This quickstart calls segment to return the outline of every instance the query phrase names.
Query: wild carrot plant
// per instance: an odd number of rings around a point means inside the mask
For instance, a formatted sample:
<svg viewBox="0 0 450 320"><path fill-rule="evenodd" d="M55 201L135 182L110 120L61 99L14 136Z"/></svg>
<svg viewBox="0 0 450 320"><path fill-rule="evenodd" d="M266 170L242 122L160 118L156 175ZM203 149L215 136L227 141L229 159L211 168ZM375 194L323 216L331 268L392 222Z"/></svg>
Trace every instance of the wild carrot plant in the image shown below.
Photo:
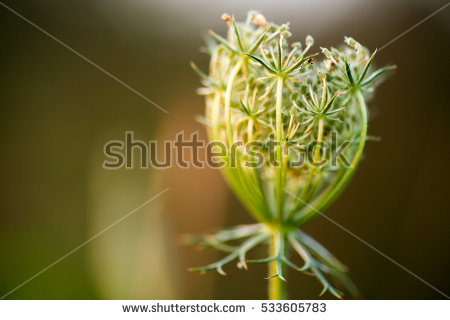
<svg viewBox="0 0 450 320"><path fill-rule="evenodd" d="M213 247L226 253L223 259L206 266L192 269L198 271L216 270L225 276L224 266L236 260L240 268L247 269L250 263L268 263L269 299L286 299L286 275L288 267L315 277L323 286L322 294L328 291L340 299L342 294L333 283L337 283L351 293L356 294L357 290L346 274L347 268L319 243L302 231L302 227L326 208L341 194L353 175L360 161L367 137L368 114L366 101L372 94L383 73L394 67L386 67L373 71L371 66L375 55L352 38L345 37L345 46L341 50L321 48L323 59L319 60L318 53L312 53L314 39L307 35L304 45L299 42L288 45L287 39L291 36L288 24L269 24L260 13L250 12L245 22L239 23L226 14L221 17L228 23L228 32L225 38L210 30L206 51L210 57L209 74L203 73L192 63L193 68L201 78L203 87L198 91L206 97L206 122L210 140L222 142L230 152L223 158L225 165L222 171L229 186L257 223L250 225L242 225L202 238L202 245ZM268 245L267 257L255 260L247 258L247 253L259 245ZM298 254L304 263L299 267L295 262L294 254ZM309 155L302 161L301 155L307 151ZM256 152L262 156L257 166ZM340 150L338 158L331 150ZM232 146L241 141L232 153Z"/></svg>

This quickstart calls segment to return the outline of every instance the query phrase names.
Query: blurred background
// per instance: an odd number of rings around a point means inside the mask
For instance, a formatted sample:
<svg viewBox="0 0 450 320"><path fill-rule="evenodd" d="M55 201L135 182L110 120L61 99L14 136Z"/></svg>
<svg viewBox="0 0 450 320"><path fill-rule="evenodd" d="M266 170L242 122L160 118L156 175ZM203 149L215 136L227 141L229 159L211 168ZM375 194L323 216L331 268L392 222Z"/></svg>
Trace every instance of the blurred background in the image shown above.
<svg viewBox="0 0 450 320"><path fill-rule="evenodd" d="M204 138L204 128L193 119L204 110L203 98L194 93L200 82L188 64L193 60L206 71L208 58L199 52L203 36L209 27L224 35L226 27L219 17L224 11L244 20L249 9L259 10L271 21L279 23L290 21L294 40L301 42L308 33L314 36L317 47L342 44L344 35L353 37L372 50L383 45L444 5L445 1L422 0L262 1L99 0L67 1L8 1L4 3L93 61L170 112L165 114L3 7L0 11L2 49L0 53L1 150L0 173L2 184L0 207L0 296L8 292L165 188L171 190L6 297L12 299L256 299L266 298L265 266L254 266L247 272L228 266L228 276L222 277L213 272L203 276L185 271L188 267L206 264L218 258L218 253L179 245L179 235L187 233L209 233L226 226L252 222L248 215L229 191L216 169L141 169L108 171L102 168L104 143L113 139L124 139L125 131L132 130L138 140L174 139L176 133L183 130L188 134L198 130ZM448 139L450 135L448 98L450 7L442 11L381 51L376 58L376 65L398 64L396 74L380 87L374 100L370 103L371 119L369 133L383 139L367 145L364 158L353 181L326 214L445 293L450 294L449 190ZM441 295L329 222L318 217L305 229L350 267L350 274L366 299L441 299ZM288 285L291 298L316 299L321 288L314 278L292 273Z"/></svg>

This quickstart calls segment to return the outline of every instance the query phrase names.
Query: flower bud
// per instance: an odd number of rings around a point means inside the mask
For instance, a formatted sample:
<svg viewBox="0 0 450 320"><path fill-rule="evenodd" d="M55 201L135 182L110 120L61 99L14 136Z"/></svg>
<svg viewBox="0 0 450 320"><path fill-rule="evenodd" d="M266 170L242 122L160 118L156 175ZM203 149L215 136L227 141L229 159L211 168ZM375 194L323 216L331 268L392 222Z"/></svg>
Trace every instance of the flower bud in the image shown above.
<svg viewBox="0 0 450 320"><path fill-rule="evenodd" d="M267 24L267 22L265 18L262 14L258 13L256 13L252 20L253 24L254 24L258 26L265 27Z"/></svg>
<svg viewBox="0 0 450 320"><path fill-rule="evenodd" d="M225 13L221 15L221 19L224 21L230 21L231 18L229 14Z"/></svg>

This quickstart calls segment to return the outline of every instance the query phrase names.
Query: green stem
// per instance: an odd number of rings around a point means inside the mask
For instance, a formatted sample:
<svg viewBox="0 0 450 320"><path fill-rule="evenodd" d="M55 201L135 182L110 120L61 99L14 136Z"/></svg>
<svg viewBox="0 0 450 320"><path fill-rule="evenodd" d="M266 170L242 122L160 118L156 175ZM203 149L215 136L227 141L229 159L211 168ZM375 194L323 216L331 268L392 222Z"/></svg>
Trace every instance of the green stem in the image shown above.
<svg viewBox="0 0 450 320"><path fill-rule="evenodd" d="M283 176L283 152L282 143L283 139L282 118L282 92L284 79L281 77L277 77L276 104L276 168L276 182L275 186L276 204L276 216L278 221L281 222L283 219L285 194L283 182L284 181Z"/></svg>
<svg viewBox="0 0 450 320"><path fill-rule="evenodd" d="M247 133L248 139L247 139L249 143L253 141L253 130L254 122L252 118L249 118L248 123L247 129Z"/></svg>
<svg viewBox="0 0 450 320"><path fill-rule="evenodd" d="M220 108L221 92L216 92L214 95L212 106L211 114L212 128L212 140L219 140L219 124L218 126L219 120L219 116Z"/></svg>
<svg viewBox="0 0 450 320"><path fill-rule="evenodd" d="M331 189L329 193L320 198L318 203L312 203L309 207L307 213L300 215L298 219L295 220L296 223L303 225L312 218L320 211L325 209L329 205L340 195L347 185L351 179L357 167L359 162L362 155L365 144L367 133L367 123L368 119L367 114L367 108L362 93L359 91L356 92L356 97L359 104L361 116L361 121L362 125L359 140L360 138L359 144L353 159L350 166L335 187ZM310 209L312 205L314 209Z"/></svg>
<svg viewBox="0 0 450 320"><path fill-rule="evenodd" d="M315 166L318 160L320 152L320 148L321 148L320 144L323 138L323 130L324 122L323 118L319 120L318 128L318 132L317 136L315 149L313 157L313 163L311 163L311 167L308 176L299 196L297 200L298 200L294 208L289 214L288 219L292 218L293 215L304 206L307 199L308 194L310 194L310 185L316 171L316 167Z"/></svg>
<svg viewBox="0 0 450 320"><path fill-rule="evenodd" d="M281 300L286 299L286 282L280 279L281 278L277 276L272 278L268 279L268 298L271 300ZM280 255L280 250L284 251L284 247L280 248L282 240L283 235L275 231L272 236L272 239L270 239L269 254L272 257ZM268 265L268 276L270 277L280 272L283 272L283 270L279 270L279 268L284 268L282 264L280 264L276 259L269 262Z"/></svg>
<svg viewBox="0 0 450 320"><path fill-rule="evenodd" d="M231 168L227 165L224 170L229 174L225 174L221 171L225 180L227 181L231 188L239 199L250 213L257 221L261 220L259 216L262 210L262 209L258 207L252 197L246 192L241 192L241 188L242 184L239 178L233 173ZM214 141L220 141L219 124L219 119L222 96L222 92L219 91L215 93L212 104L211 116L211 120L213 124L213 127L211 131L211 134ZM229 159L225 159L225 161L229 161Z"/></svg>
<svg viewBox="0 0 450 320"><path fill-rule="evenodd" d="M323 131L324 121L322 117L319 121L318 128L318 132L317 136L315 149L313 157L313 163L310 164L311 166L307 179L301 193L299 197L301 201L305 201L305 198L312 180L314 176L316 167L316 164L319 157L321 147L320 145L322 141L323 137Z"/></svg>
<svg viewBox="0 0 450 320"><path fill-rule="evenodd" d="M234 140L231 119L231 101L233 86L236 77L243 66L245 60L241 57L231 71L227 83L224 102L224 110L226 122L226 133L228 144L230 154L228 158L229 163L234 162L236 166L235 169L227 164L227 171L229 176L232 177L235 183L234 186L235 192L240 194L245 198L250 199L250 202L256 210L252 210L252 214L256 217L258 221L267 221L271 219L271 213L263 193L262 187L258 186L258 190L254 191L252 178L241 166L239 161L238 152L235 148L234 155L231 151Z"/></svg>
<svg viewBox="0 0 450 320"><path fill-rule="evenodd" d="M243 64L243 60L240 59L232 69L228 79L227 84L225 95L225 111L226 125L226 129L229 146L233 145L233 135L231 125L231 101L232 89L234 81Z"/></svg>

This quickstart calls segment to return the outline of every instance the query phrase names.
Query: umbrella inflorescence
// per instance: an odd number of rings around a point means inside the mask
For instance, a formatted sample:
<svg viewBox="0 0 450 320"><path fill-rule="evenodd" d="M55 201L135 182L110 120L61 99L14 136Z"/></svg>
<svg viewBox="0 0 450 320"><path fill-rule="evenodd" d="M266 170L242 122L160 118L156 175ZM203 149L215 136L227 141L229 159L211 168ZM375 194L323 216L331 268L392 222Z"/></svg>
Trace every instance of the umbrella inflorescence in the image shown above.
<svg viewBox="0 0 450 320"><path fill-rule="evenodd" d="M343 294L327 280L332 279L344 285L348 291L355 293L356 289L346 275L346 268L322 246L299 229L336 199L350 180L360 160L367 137L367 102L386 71L391 70L394 66L373 70L372 64L376 51L372 53L352 38L346 37L343 48L320 48L320 52L315 52L313 38L308 35L304 43L296 42L289 44L290 32L288 23L280 25L269 23L260 13L250 12L243 23L225 14L221 17L228 25L227 35L223 37L210 30L204 51L210 56L209 73L204 73L192 63L193 69L200 75L203 86L198 92L206 97L206 120L210 140L222 142L229 148L237 142L242 143L225 157L224 176L230 187L258 224L249 226L240 226L203 238L202 243L228 253L222 260L207 266L193 269L199 271L215 270L224 275L223 265L238 260L238 266L247 270L248 263L269 263L269 278L276 277L276 281L270 280L269 296L274 299L283 297L286 267L315 276L326 290L339 297ZM262 244L269 244L269 257L257 260L247 259L247 252ZM304 261L304 266L298 266L289 259L294 252ZM263 160L260 166L248 166L257 155L261 155ZM339 160L331 150L339 150ZM307 160L301 157L308 151ZM229 242L240 242L231 246ZM250 148L253 152L243 152Z"/></svg>

